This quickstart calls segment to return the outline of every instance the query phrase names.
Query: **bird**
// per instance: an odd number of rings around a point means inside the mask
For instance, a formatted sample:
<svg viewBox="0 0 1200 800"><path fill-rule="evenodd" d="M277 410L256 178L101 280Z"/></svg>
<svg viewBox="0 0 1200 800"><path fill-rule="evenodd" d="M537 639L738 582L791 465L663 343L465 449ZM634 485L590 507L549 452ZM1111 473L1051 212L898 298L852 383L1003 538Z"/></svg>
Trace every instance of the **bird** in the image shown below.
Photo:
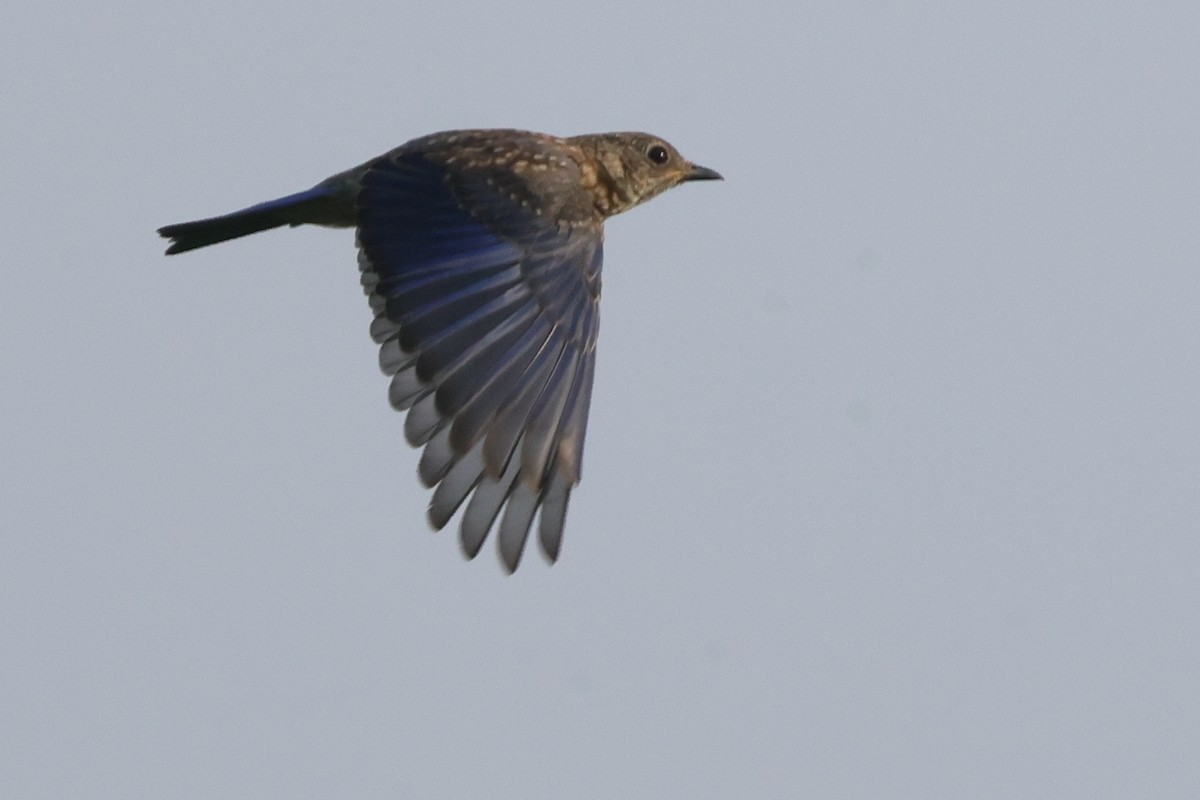
<svg viewBox="0 0 1200 800"><path fill-rule="evenodd" d="M539 547L550 564L559 557L570 492L579 482L596 358L605 220L685 182L723 179L717 171L691 163L663 138L640 132L600 133L566 137L509 129L450 130L420 137L302 191L219 216L160 227L170 256L282 226L312 225L355 229L361 282L374 316L369 333L379 346L379 367L390 379L388 400L405 415L404 430L408 444L421 449L418 478L432 493L427 513L430 526L441 531L465 502L458 536L463 555L473 559L496 524L500 560L510 575L517 569L536 515Z"/></svg>

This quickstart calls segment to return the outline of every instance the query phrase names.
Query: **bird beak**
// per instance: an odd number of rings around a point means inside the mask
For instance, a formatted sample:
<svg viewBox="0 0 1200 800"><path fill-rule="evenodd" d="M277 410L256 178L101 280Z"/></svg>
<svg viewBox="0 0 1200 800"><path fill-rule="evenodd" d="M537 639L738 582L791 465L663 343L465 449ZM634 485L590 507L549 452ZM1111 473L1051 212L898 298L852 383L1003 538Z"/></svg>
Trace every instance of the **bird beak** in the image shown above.
<svg viewBox="0 0 1200 800"><path fill-rule="evenodd" d="M702 166L692 165L690 169L683 177L683 181L704 180L723 180L723 176L714 170Z"/></svg>

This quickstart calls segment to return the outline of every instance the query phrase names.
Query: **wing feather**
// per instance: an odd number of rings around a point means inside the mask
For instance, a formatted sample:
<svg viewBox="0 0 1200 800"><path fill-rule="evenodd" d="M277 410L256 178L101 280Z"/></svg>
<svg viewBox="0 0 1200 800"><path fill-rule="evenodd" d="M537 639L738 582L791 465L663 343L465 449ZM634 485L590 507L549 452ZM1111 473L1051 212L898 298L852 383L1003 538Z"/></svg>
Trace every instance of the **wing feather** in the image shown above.
<svg viewBox="0 0 1200 800"><path fill-rule="evenodd" d="M433 487L428 520L440 530L466 502L460 526L460 544L472 558L499 520L498 550L509 571L517 568L534 519L538 514L540 547L551 561L558 556L570 490L578 480L594 367L602 245L600 226L558 226L487 187L485 174L455 171L431 158L402 148L366 167L357 202L361 281L375 315L369 332L380 346L379 367L390 376L389 401L407 414L404 433L411 444L424 448L418 472L423 484Z"/></svg>

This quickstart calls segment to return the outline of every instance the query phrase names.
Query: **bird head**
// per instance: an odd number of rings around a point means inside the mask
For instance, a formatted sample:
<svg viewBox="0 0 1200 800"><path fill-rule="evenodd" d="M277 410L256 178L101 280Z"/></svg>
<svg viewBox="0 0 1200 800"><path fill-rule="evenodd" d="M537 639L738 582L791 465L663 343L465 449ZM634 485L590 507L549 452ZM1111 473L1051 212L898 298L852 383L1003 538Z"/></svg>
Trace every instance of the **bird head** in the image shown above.
<svg viewBox="0 0 1200 800"><path fill-rule="evenodd" d="M668 142L651 134L635 132L581 135L569 140L582 149L594 174L585 171L585 181L596 197L597 208L606 216L611 216L638 205L683 182L694 180L722 180L722 176L714 170L694 164L686 159Z"/></svg>

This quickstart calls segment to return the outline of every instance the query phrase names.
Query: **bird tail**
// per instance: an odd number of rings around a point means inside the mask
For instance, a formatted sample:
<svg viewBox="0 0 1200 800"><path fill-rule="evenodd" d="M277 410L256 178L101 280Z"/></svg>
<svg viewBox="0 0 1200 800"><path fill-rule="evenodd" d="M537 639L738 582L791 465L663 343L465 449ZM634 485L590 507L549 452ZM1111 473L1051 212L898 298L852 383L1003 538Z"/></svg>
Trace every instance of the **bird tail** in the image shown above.
<svg viewBox="0 0 1200 800"><path fill-rule="evenodd" d="M326 187L319 185L309 190L259 204L221 216L164 226L158 230L159 235L172 240L165 254L180 253L285 225L294 226L321 219L320 211L331 201L331 191Z"/></svg>

